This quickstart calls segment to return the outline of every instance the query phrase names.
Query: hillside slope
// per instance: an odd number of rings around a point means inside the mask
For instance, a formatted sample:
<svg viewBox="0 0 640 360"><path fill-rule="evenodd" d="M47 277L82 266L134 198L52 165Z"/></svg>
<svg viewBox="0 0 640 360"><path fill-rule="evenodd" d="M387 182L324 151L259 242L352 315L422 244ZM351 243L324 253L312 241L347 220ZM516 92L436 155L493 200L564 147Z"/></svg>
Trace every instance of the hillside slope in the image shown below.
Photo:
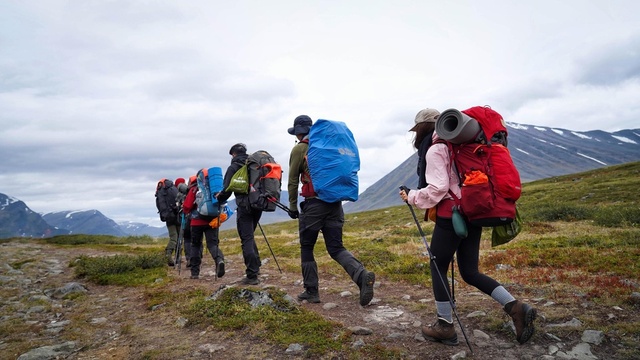
<svg viewBox="0 0 640 360"><path fill-rule="evenodd" d="M520 173L522 181L527 182L557 176L585 171L618 164L640 161L640 129L619 131L612 133L601 131L578 132L569 130L508 123L509 137L509 147L513 160ZM377 209L401 204L398 194L398 187L403 184L413 189L417 187L418 177L416 173L417 155L412 155L393 170L361 193L357 202L349 202L344 205L345 212L351 213L360 211Z"/></svg>

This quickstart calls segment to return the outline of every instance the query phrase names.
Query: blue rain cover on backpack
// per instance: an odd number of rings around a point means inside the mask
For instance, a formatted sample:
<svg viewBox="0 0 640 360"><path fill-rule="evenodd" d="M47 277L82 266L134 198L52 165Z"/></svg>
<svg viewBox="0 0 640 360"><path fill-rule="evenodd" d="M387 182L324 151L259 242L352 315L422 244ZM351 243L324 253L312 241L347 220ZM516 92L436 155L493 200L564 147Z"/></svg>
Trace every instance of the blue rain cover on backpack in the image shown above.
<svg viewBox="0 0 640 360"><path fill-rule="evenodd" d="M198 171L197 176L198 194L196 194L197 211L201 215L207 218L212 218L220 215L221 207L214 195L223 190L223 180L222 169L219 167L212 167L210 168L204 168Z"/></svg>
<svg viewBox="0 0 640 360"><path fill-rule="evenodd" d="M307 159L310 175L314 189L320 199L330 203L341 201L357 201L359 189L357 173L360 169L359 151L353 135L344 122L318 119L310 129Z"/></svg>

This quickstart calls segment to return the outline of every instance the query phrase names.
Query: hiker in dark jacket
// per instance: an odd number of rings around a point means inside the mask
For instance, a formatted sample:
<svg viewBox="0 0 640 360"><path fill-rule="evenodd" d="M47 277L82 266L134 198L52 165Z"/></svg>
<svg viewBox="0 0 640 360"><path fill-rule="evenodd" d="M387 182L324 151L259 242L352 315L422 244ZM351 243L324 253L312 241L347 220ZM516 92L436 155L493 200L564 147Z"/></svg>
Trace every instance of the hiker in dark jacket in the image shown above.
<svg viewBox="0 0 640 360"><path fill-rule="evenodd" d="M205 238L207 247L216 265L216 276L223 277L225 273L225 265L223 252L219 247L219 229L210 227L209 223L213 218L201 216L197 211L197 205L195 201L198 189L196 177L194 175L190 180L187 193L183 205L183 210L184 214L189 214L191 218L190 226L191 236L190 263L191 279L198 279L202 260L203 246L203 234Z"/></svg>
<svg viewBox="0 0 640 360"><path fill-rule="evenodd" d="M513 320L517 340L521 345L528 341L534 333L534 322L536 315L536 309L514 298L500 283L479 271L479 251L482 228L466 222L468 233L467 237L462 239L456 235L452 221L452 208L454 204L450 191L460 198L461 194L458 176L452 163L448 145L436 141L440 138L434 131L436 121L440 114L436 109L423 109L416 115L415 124L409 131L416 131L414 146L425 158L420 160L424 165L424 186L417 190L410 190L408 194L401 190L400 196L404 202L422 209L436 208L435 226L432 235L430 248L434 258L431 262L431 275L437 313L437 320L432 326L423 326L422 331L425 338L448 345L458 345L457 334L453 324L453 317L449 294L449 286L446 276L449 264L456 252L460 274L465 282L477 288L500 303ZM420 144L426 141L429 143L428 150ZM441 280L439 274L444 274Z"/></svg>
<svg viewBox="0 0 640 360"><path fill-rule="evenodd" d="M190 266L191 233L190 228L190 215L183 212L183 206L188 190L188 185L184 178L179 178L175 180L175 184L178 189L178 195L176 199L179 211L178 218L179 227L184 226L183 233L183 239L182 237L185 258L186 260L186 267L189 268ZM182 224L183 218L184 213L184 224ZM195 176L192 177L195 179Z"/></svg>
<svg viewBox="0 0 640 360"><path fill-rule="evenodd" d="M173 252L176 248L179 226L177 203L176 203L178 192L177 186L171 180L164 178L159 181L156 188L156 205L161 221L165 223L169 236L169 240L165 248L165 254L168 266L175 266Z"/></svg>
<svg viewBox="0 0 640 360"><path fill-rule="evenodd" d="M237 209L237 213L236 222L238 234L241 240L241 244L244 262L246 267L245 276L240 283L247 285L255 285L259 284L258 276L261 264L259 253L254 236L255 231L263 211L253 209L250 204L248 195L222 191L216 195L219 202L223 203L233 194L235 194ZM246 145L239 143L231 147L229 153L232 156L231 163L225 174L223 182L223 189L227 189L233 176L241 167L245 165L248 157Z"/></svg>
<svg viewBox="0 0 640 360"><path fill-rule="evenodd" d="M306 158L308 147L308 135L313 124L311 118L306 115L299 115L294 121L294 126L288 129L288 133L297 137L298 141L290 153L288 187L291 218L299 218L299 231L301 250L301 267L305 291L296 297L301 301L305 300L310 303L319 303L319 281L317 264L314 257L314 248L321 230L326 248L331 258L340 264L351 278L360 288L359 304L363 306L367 305L373 298L374 290L375 274L366 270L361 262L352 255L343 245L342 232L344 221L344 214L341 202L328 203L318 199L314 191ZM301 194L305 199L300 205L302 212L298 212L298 188L301 181L302 185Z"/></svg>

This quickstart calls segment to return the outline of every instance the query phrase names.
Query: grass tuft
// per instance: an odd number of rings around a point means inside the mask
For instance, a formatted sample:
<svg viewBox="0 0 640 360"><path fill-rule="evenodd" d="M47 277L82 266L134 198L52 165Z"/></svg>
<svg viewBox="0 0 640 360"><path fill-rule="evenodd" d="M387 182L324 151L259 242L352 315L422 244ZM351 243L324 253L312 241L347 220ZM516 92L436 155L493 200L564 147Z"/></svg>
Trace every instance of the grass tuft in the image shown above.
<svg viewBox="0 0 640 360"><path fill-rule="evenodd" d="M75 268L75 276L79 278L86 278L95 283L101 285L115 285L132 286L152 283L155 279L166 277L166 258L161 254L144 254L136 256L124 255L120 255L97 257L82 256L73 261L71 265Z"/></svg>

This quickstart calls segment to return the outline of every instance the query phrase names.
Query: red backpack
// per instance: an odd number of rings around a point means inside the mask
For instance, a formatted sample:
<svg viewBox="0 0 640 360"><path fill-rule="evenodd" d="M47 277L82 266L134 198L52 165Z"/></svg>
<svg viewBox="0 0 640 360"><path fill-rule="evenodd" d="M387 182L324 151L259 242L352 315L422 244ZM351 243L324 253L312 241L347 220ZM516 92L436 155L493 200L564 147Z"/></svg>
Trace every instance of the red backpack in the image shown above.
<svg viewBox="0 0 640 360"><path fill-rule="evenodd" d="M485 227L492 227L512 223L516 216L516 202L521 194L521 182L519 173L516 168L506 146L507 130L503 119L500 114L488 107L477 106L461 112L476 120L480 126L482 134L476 137L477 141L459 144L447 143L460 180L461 198L459 199L450 191L461 211L472 224Z"/></svg>

